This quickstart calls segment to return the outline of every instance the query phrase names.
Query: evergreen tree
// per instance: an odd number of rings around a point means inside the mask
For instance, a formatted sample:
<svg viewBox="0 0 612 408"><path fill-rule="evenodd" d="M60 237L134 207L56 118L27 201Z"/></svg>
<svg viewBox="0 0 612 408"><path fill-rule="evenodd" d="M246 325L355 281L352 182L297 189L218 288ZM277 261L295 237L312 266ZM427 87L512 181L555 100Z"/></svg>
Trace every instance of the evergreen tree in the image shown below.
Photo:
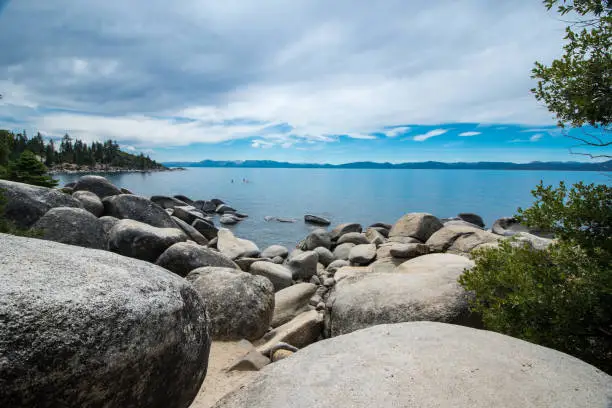
<svg viewBox="0 0 612 408"><path fill-rule="evenodd" d="M46 187L55 187L59 182L47 175L47 169L44 164L40 162L35 154L27 150L20 155L18 160L9 164L7 175L9 180Z"/></svg>

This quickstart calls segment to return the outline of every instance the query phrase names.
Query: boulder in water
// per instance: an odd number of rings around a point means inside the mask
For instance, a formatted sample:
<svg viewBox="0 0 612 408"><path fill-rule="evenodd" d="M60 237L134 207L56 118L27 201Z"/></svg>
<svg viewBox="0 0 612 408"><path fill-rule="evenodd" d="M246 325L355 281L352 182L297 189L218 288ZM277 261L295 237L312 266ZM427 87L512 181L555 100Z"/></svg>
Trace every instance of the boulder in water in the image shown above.
<svg viewBox="0 0 612 408"><path fill-rule="evenodd" d="M304 221L307 223L324 226L328 226L332 223L329 219L314 215L308 214L304 216Z"/></svg>

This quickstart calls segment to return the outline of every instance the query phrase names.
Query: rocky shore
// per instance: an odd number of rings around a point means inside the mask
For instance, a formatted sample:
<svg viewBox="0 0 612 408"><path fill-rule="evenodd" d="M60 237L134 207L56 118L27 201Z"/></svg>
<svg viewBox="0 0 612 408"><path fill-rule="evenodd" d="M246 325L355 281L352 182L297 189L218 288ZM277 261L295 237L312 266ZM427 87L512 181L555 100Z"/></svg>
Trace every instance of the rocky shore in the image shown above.
<svg viewBox="0 0 612 408"><path fill-rule="evenodd" d="M0 235L0 362L0 406L106 406L173 407L206 406L227 407L522 407L607 407L612 399L612 377L569 355L481 329L481 320L467 309L470 296L456 281L473 263L470 253L478 248L496 246L502 239L543 249L555 239L538 231L531 231L510 218L502 218L487 230L480 216L464 212L449 220L425 213L407 213L393 224L377 223L367 226L356 223L337 223L309 213L303 219L313 228L293 249L278 245L262 248L222 227L240 222L248 216L220 199L178 196L140 197L98 176L86 176L56 190L0 180L0 188L6 199L5 216L18 226L39 235L39 239ZM218 357L208 353L213 342L213 351L232 349L237 355L216 368ZM224 392L205 404L201 396L215 392L205 385L211 381ZM240 382L232 383L232 373L240 373ZM210 361L213 369L205 380Z"/></svg>
<svg viewBox="0 0 612 408"><path fill-rule="evenodd" d="M87 165L65 164L52 166L49 170L49 174L90 174L101 173L99 174L108 173L147 173L152 172L175 171L181 171L186 169L180 167L175 167L171 168L162 166L157 168L153 168L145 169L125 167L109 166L97 164L93 166Z"/></svg>

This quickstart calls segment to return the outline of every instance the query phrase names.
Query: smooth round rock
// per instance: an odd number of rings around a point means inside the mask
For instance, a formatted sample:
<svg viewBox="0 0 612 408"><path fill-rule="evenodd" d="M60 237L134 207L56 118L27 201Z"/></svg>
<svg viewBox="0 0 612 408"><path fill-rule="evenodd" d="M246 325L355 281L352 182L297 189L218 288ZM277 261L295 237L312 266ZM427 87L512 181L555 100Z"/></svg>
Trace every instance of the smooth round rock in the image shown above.
<svg viewBox="0 0 612 408"><path fill-rule="evenodd" d="M389 233L389 237L412 237L424 242L436 231L443 227L443 225L439 219L432 215L427 213L408 213L399 219L393 226Z"/></svg>
<svg viewBox="0 0 612 408"><path fill-rule="evenodd" d="M98 196L101 200L106 197L111 196L122 194L122 191L105 178L101 176L91 175L85 175L78 179L73 187L74 192L83 190L91 192Z"/></svg>
<svg viewBox="0 0 612 408"><path fill-rule="evenodd" d="M307 223L324 226L327 226L331 224L331 222L329 219L314 215L308 214L304 216L304 221Z"/></svg>
<svg viewBox="0 0 612 408"><path fill-rule="evenodd" d="M155 262L158 258L166 249L179 242L183 242L187 240L187 236L178 228L157 228L144 223L128 219L123 219L116 223L109 233L109 239L108 244L109 250L123 255L151 262Z"/></svg>
<svg viewBox="0 0 612 408"><path fill-rule="evenodd" d="M46 241L0 234L0 278L0 406L13 408L32 407L127 407L188 408L198 391L206 374L210 346L209 325L203 300L187 281L154 265L108 252L77 247Z"/></svg>
<svg viewBox="0 0 612 408"><path fill-rule="evenodd" d="M260 257L265 258L274 258L278 256L285 258L288 256L288 250L286 247L279 245L272 245L263 250Z"/></svg>
<svg viewBox="0 0 612 408"><path fill-rule="evenodd" d="M612 399L612 377L584 362L560 352L496 333L434 322L413 322L390 325L382 325L316 343L295 353L292 357L270 365L256 375L251 382L229 394L216 404L214 408L241 408L254 407L277 408L395 408L399 407L422 408L608 408Z"/></svg>
<svg viewBox="0 0 612 408"><path fill-rule="evenodd" d="M85 209L65 207L58 207L51 209L33 225L32 230L41 233L41 238L52 241L78 246L96 249L107 249L107 238L101 223L99 222L98 218Z"/></svg>
<svg viewBox="0 0 612 408"><path fill-rule="evenodd" d="M165 210L145 197L135 195L123 194L110 196L104 199L103 202L105 209L105 215L109 215L121 219L129 219L141 222L159 228L174 228L176 226L171 217Z"/></svg>
<svg viewBox="0 0 612 408"><path fill-rule="evenodd" d="M95 216L98 217L102 216L104 211L104 207L102 202L100 198L95 194L91 192L84 190L80 190L82 191L77 191L72 194L73 197L80 201L84 208Z"/></svg>
<svg viewBox="0 0 612 408"><path fill-rule="evenodd" d="M165 250L156 260L156 264L173 272L183 277L195 269L202 267L222 267L238 269L238 266L229 258L218 252L194 243L186 242L180 242L172 245Z"/></svg>

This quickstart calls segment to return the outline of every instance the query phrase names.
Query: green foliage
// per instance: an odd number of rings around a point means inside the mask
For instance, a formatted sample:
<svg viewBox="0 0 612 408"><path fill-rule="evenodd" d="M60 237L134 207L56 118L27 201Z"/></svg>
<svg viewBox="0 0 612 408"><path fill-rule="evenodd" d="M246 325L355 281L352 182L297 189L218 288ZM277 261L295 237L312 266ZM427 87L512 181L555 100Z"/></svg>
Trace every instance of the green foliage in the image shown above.
<svg viewBox="0 0 612 408"><path fill-rule="evenodd" d="M600 248L612 254L612 188L604 185L585 184L581 182L576 184L569 191L562 181L557 189L540 183L531 193L537 199L530 208L524 210L519 207L517 217L521 223L531 227L553 232L555 236L565 241L577 244L588 252L596 248Z"/></svg>
<svg viewBox="0 0 612 408"><path fill-rule="evenodd" d="M612 374L612 253L610 249L612 221L612 188L602 185L586 185L579 183L568 190L564 184L555 189L540 184L533 192L536 200L533 206L519 212L518 218L527 225L554 231L558 241L545 250L536 250L527 245L503 241L498 248L481 249L473 252L475 267L463 274L459 281L467 290L473 291L475 295L470 308L481 315L486 328L559 350L580 358Z"/></svg>
<svg viewBox="0 0 612 408"><path fill-rule="evenodd" d="M556 115L561 126L568 124L577 128L586 124L609 129L612 119L612 9L608 0L544 0L545 6L550 9L557 5L557 11L562 15L577 14L583 18L566 28L564 55L559 59L554 60L550 66L536 62L532 77L538 79L537 86L531 90L538 100L545 103L550 111Z"/></svg>
<svg viewBox="0 0 612 408"><path fill-rule="evenodd" d="M38 157L29 150L25 150L20 156L18 160L9 164L7 175L7 179L14 181L46 187L55 187L58 182L47 175L47 169L43 163L39 161Z"/></svg>

